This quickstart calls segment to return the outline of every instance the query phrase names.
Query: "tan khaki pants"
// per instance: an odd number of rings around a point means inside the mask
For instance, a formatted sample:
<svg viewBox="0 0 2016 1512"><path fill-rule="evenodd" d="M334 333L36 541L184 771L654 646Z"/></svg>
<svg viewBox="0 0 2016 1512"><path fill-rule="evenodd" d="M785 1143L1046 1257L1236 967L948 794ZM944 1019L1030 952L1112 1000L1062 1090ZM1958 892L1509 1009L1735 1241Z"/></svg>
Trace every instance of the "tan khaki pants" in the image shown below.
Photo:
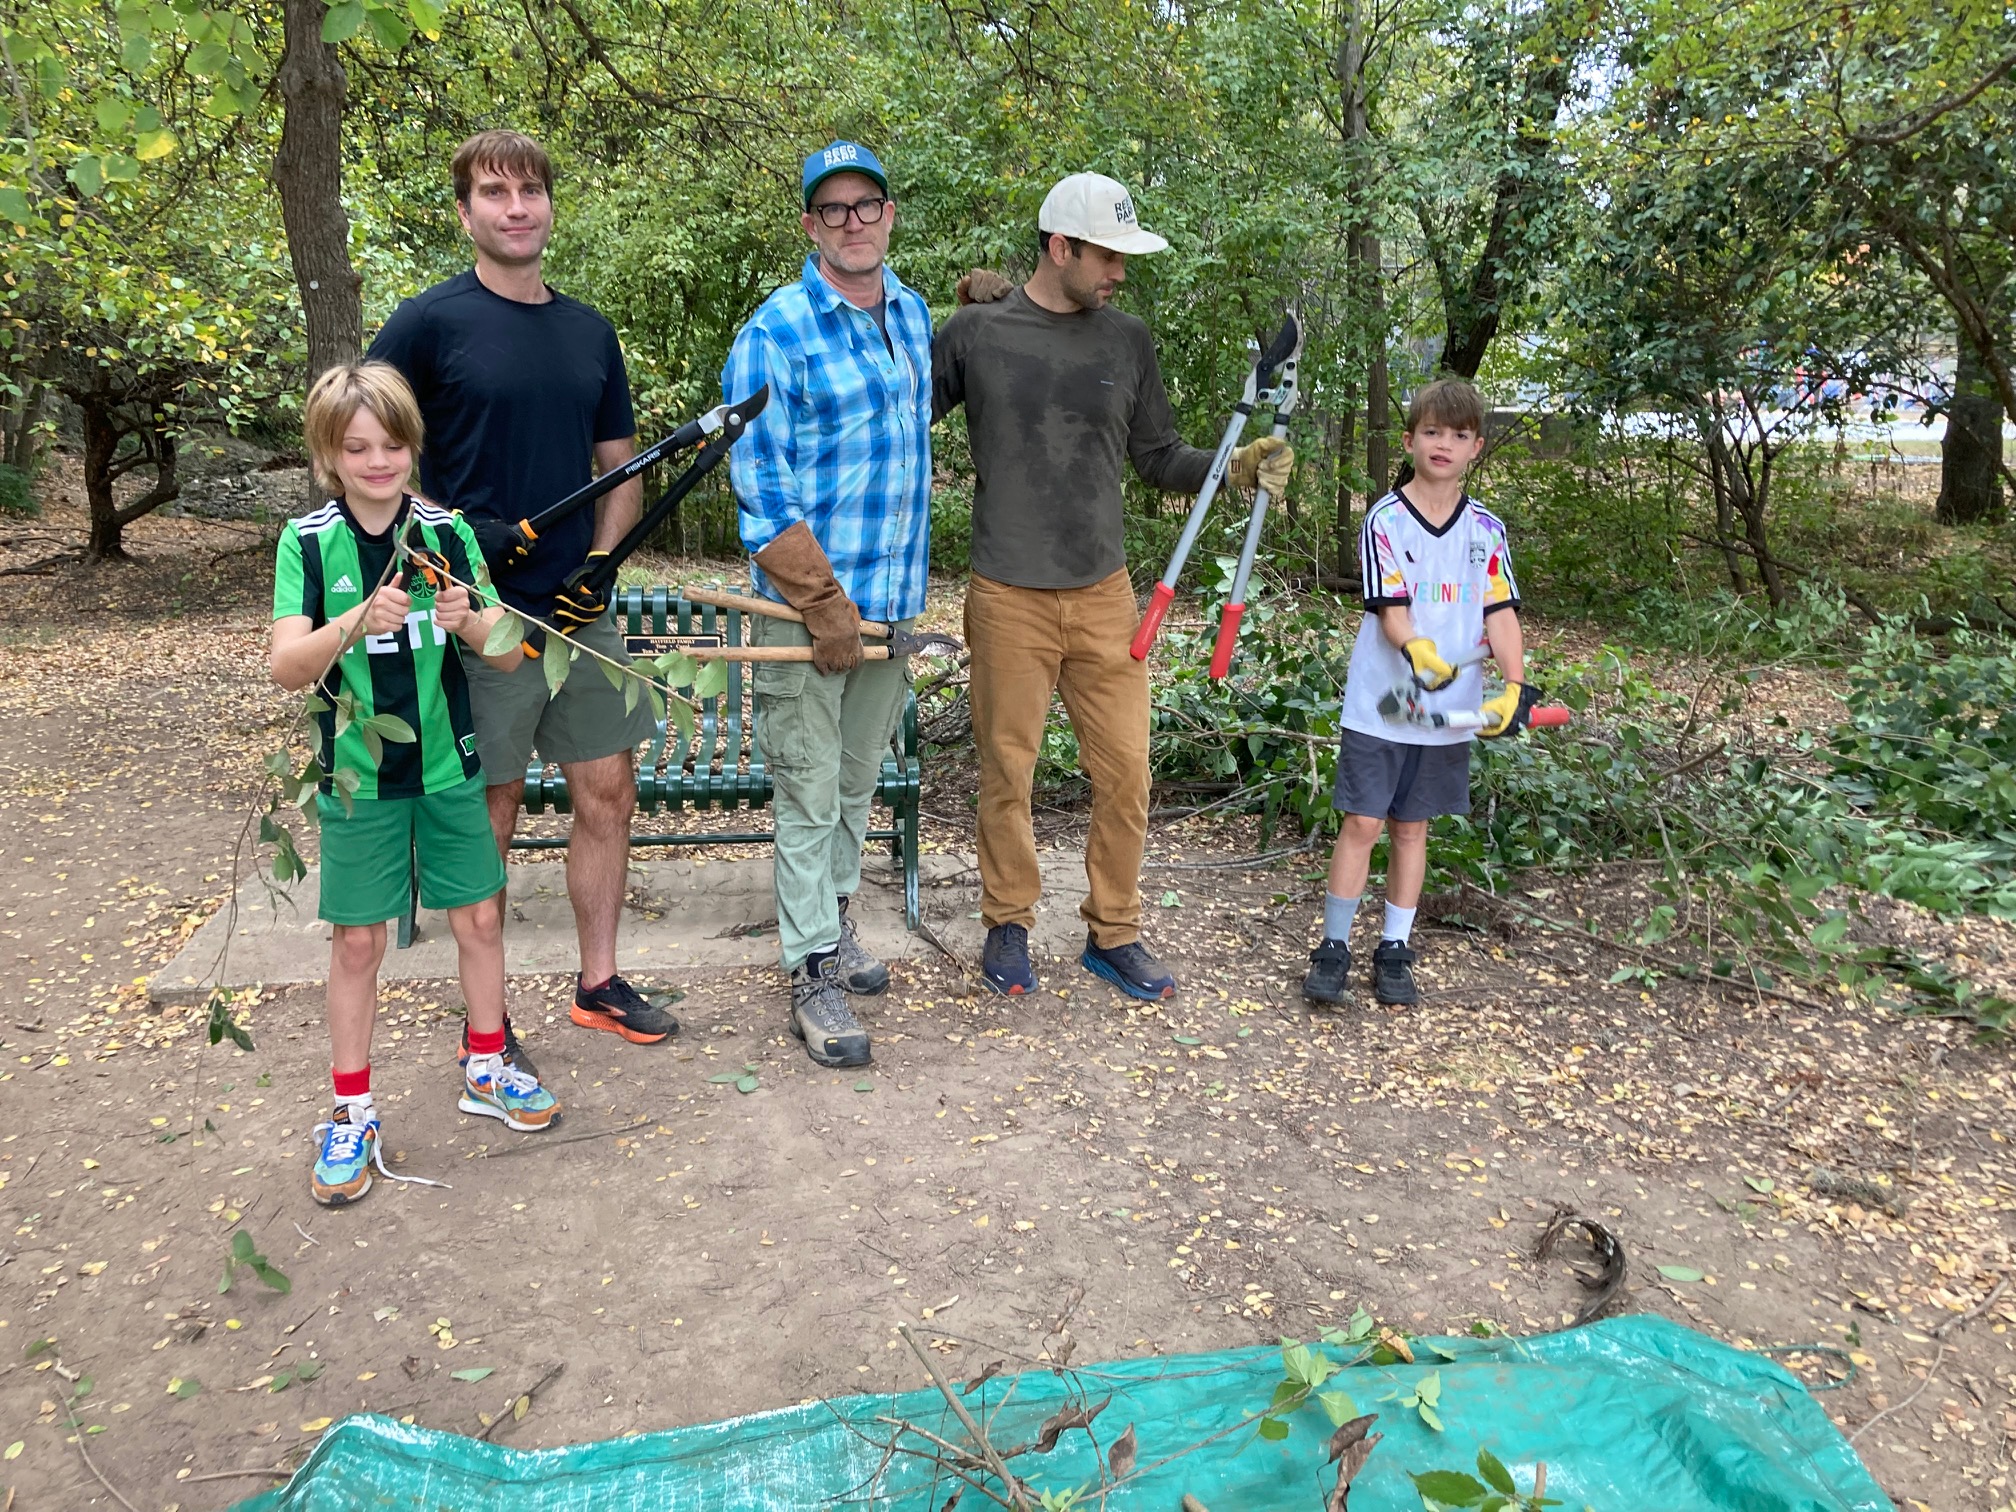
<svg viewBox="0 0 2016 1512"><path fill-rule="evenodd" d="M1071 590L1026 589L974 576L966 599L965 624L970 653L970 702L980 764L979 855L984 923L1033 925L1041 884L1031 818L1032 779L1054 691L1061 695L1079 746L1081 766L1092 787L1092 811L1085 852L1089 894L1081 910L1096 945L1108 949L1139 938L1141 914L1139 883L1149 800L1149 694L1147 667L1127 651L1139 617L1129 576L1123 570L1090 587Z"/></svg>

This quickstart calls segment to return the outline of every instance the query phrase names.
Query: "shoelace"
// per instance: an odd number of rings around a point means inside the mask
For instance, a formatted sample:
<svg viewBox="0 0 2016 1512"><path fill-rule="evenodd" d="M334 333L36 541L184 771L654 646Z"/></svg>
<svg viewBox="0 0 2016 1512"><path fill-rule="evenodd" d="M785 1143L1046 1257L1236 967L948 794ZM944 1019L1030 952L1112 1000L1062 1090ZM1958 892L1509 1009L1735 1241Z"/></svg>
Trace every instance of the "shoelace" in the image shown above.
<svg viewBox="0 0 2016 1512"><path fill-rule="evenodd" d="M314 1126L313 1133L319 1138L326 1131L333 1131L327 1153L340 1152L338 1159L355 1159L357 1147L363 1142L368 1130L374 1127L375 1121L361 1125L326 1120ZM383 1143L382 1138L372 1142L372 1162L381 1175L398 1182L452 1189L446 1182L392 1172L385 1164L382 1151Z"/></svg>
<svg viewBox="0 0 2016 1512"><path fill-rule="evenodd" d="M495 1081L506 1092L518 1095L528 1095L540 1089L540 1084L537 1078L523 1071L509 1062L501 1062Z"/></svg>
<svg viewBox="0 0 2016 1512"><path fill-rule="evenodd" d="M337 1162L347 1162L355 1159L358 1151L372 1127L371 1123L357 1124L346 1121L340 1123L332 1119L317 1124L312 1132L319 1138L327 1131L329 1136L322 1153L324 1158Z"/></svg>
<svg viewBox="0 0 2016 1512"><path fill-rule="evenodd" d="M800 1005L800 1009L819 1032L830 1034L857 1031L862 1027L855 1018L836 984L827 979L826 983L832 990L813 993Z"/></svg>

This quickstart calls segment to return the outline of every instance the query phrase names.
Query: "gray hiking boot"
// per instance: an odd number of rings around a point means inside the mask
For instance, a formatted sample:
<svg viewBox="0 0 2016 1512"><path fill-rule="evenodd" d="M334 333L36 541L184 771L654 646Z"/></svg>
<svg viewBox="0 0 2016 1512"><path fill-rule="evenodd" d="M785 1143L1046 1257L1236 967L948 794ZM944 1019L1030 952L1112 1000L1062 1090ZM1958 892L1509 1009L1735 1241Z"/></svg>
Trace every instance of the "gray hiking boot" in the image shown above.
<svg viewBox="0 0 2016 1512"><path fill-rule="evenodd" d="M890 979L887 967L861 944L849 913L850 898L843 897L838 900L840 935L837 951L839 985L846 993L864 996L878 995L886 990Z"/></svg>
<svg viewBox="0 0 2016 1512"><path fill-rule="evenodd" d="M829 1067L853 1067L868 1064L871 1058L869 1035L851 1012L839 980L837 950L814 954L791 972L790 1031L804 1042L808 1055L815 1063Z"/></svg>

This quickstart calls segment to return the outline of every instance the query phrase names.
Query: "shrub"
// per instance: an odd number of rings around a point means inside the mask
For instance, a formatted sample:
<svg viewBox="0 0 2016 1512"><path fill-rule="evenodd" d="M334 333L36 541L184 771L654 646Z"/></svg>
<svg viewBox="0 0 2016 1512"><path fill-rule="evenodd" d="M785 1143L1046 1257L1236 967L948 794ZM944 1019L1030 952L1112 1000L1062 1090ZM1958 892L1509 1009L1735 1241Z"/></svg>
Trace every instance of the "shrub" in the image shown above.
<svg viewBox="0 0 2016 1512"><path fill-rule="evenodd" d="M41 514L39 502L34 496L32 475L27 471L11 464L0 463L0 515L33 519Z"/></svg>

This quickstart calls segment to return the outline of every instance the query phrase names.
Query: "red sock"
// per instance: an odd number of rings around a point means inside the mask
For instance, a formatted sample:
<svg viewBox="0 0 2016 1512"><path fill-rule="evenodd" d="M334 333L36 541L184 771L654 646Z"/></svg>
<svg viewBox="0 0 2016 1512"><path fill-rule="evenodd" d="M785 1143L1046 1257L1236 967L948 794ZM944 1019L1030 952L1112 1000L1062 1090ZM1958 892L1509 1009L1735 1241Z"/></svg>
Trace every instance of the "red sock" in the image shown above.
<svg viewBox="0 0 2016 1512"><path fill-rule="evenodd" d="M348 1072L331 1068L335 1095L339 1099L368 1097L371 1092L369 1063L360 1070Z"/></svg>
<svg viewBox="0 0 2016 1512"><path fill-rule="evenodd" d="M469 1052L473 1056L500 1055L504 1052L506 1041L505 1031L501 1027L493 1032L475 1031L472 1026L468 1033Z"/></svg>
<svg viewBox="0 0 2016 1512"><path fill-rule="evenodd" d="M592 994L600 990L607 985L611 978L606 977L599 982L592 984L587 983L584 977L579 979L582 992Z"/></svg>

